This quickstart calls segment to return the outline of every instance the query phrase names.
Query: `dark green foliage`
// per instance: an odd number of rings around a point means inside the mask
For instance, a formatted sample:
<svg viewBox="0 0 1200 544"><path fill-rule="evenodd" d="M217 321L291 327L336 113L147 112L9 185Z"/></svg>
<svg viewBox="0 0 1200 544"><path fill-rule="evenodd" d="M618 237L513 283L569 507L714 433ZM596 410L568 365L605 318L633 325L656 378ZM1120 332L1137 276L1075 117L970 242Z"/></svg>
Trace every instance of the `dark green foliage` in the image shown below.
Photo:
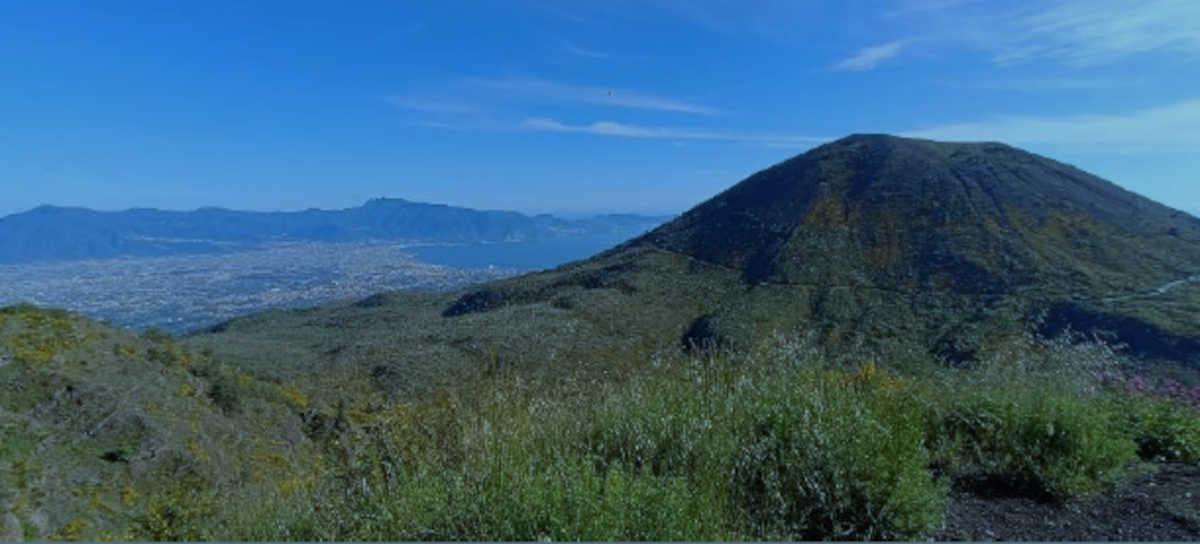
<svg viewBox="0 0 1200 544"><path fill-rule="evenodd" d="M684 333L681 339L681 347L687 352L708 353L718 349L728 348L730 343L729 339L721 329L720 320L715 314L705 314L695 319Z"/></svg>
<svg viewBox="0 0 1200 544"><path fill-rule="evenodd" d="M151 327L144 330L141 334L141 338L150 342L158 344L172 343L175 339L173 335L163 330Z"/></svg>
<svg viewBox="0 0 1200 544"><path fill-rule="evenodd" d="M1172 400L1144 395L1116 396L1112 401L1111 409L1120 415L1125 428L1132 436L1138 447L1138 453L1143 459L1200 464L1200 409Z"/></svg>
<svg viewBox="0 0 1200 544"><path fill-rule="evenodd" d="M917 540L942 520L945 492L933 480L926 467L928 463L920 414L880 392L857 395L852 386L824 382L806 394L760 399L764 403L753 410L748 426L749 436L735 459L730 494L752 523L758 538L797 540L847 539L860 540Z"/></svg>
<svg viewBox="0 0 1200 544"><path fill-rule="evenodd" d="M152 362L166 366L174 365L179 362L177 353L169 349L157 345L146 350L146 359Z"/></svg>
<svg viewBox="0 0 1200 544"><path fill-rule="evenodd" d="M174 542L211 540L214 536L210 531L218 511L216 499L211 493L209 484L194 476L188 476L167 485L147 501L145 512L136 519L134 531L139 539Z"/></svg>
<svg viewBox="0 0 1200 544"><path fill-rule="evenodd" d="M128 463L133 453L132 449L128 447L125 447L107 451L100 457L106 461L116 463Z"/></svg>
<svg viewBox="0 0 1200 544"><path fill-rule="evenodd" d="M940 457L937 461L952 465L955 471L964 475L982 475L1005 486L1061 499L1092 493L1104 489L1124 476L1127 463L1136 457L1137 447L1120 426L1119 415L1107 409L1100 399L1086 399L1066 391L1049 387L1023 387L1010 385L1002 389L966 391L949 394L930 413L929 440Z"/></svg>
<svg viewBox="0 0 1200 544"><path fill-rule="evenodd" d="M235 377L229 373L219 373L211 379L207 393L208 398L217 406L221 409L224 414L229 415L240 413L242 408L240 388Z"/></svg>
<svg viewBox="0 0 1200 544"><path fill-rule="evenodd" d="M444 309L442 313L442 317L453 317L478 312L484 312L498 308L505 303L504 294L493 289L484 289L464 294Z"/></svg>
<svg viewBox="0 0 1200 544"><path fill-rule="evenodd" d="M1037 331L1045 337L1055 337L1070 331L1093 331L1102 332L1114 342L1122 344L1131 355L1139 358L1190 361L1200 355L1200 340L1172 334L1153 324L1138 318L1087 310L1075 304L1061 303L1050 308Z"/></svg>
<svg viewBox="0 0 1200 544"><path fill-rule="evenodd" d="M366 297L354 303L355 306L361 308L374 308L386 305L389 300L386 294L381 293ZM221 331L212 331L216 333Z"/></svg>

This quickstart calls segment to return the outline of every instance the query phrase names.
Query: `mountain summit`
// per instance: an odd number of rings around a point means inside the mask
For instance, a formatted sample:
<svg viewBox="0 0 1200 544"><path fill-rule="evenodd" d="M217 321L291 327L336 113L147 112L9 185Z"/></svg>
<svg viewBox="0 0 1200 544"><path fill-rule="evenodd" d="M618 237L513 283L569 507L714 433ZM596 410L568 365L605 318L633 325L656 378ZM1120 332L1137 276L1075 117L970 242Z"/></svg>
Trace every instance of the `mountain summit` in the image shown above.
<svg viewBox="0 0 1200 544"><path fill-rule="evenodd" d="M913 292L946 288L962 293L1000 295L1052 280L1115 290L1145 288L1200 272L1200 221L1073 167L999 143L959 144L876 135L853 135L764 170L636 241L743 271L747 282L765 281L819 285L836 281L848 287L879 287Z"/></svg>

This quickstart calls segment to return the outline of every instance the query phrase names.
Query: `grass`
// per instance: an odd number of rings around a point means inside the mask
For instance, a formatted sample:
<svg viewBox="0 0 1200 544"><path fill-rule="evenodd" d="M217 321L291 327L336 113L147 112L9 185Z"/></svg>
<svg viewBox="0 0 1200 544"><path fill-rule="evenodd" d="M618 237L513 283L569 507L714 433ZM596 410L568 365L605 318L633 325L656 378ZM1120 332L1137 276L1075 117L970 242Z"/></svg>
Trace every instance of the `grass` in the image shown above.
<svg viewBox="0 0 1200 544"><path fill-rule="evenodd" d="M1137 448L1132 438L1119 426L1120 414L1096 400L1089 400L1047 387L1011 388L981 392L958 392L935 413L929 425L930 440L942 462L961 474L978 474L1007 487L1028 489L1036 494L1067 499L1099 491L1120 480L1128 463L1136 457Z"/></svg>
<svg viewBox="0 0 1200 544"><path fill-rule="evenodd" d="M234 515L220 538L283 540L716 540L923 539L941 526L950 486L976 478L1062 502L1100 492L1134 473L1140 461L1194 442L1200 413L1178 402L1130 398L1121 390L1104 388L1091 376L1095 369L1122 365L1118 355L1100 345L1036 342L987 361L980 369L901 377L872 362L846 367L800 339L744 355L727 354L706 358L663 357L641 372L605 381L588 378L566 378L553 386L491 371L474 383L415 402L347 407L347 429L329 440L329 469L312 488ZM1129 410L1129 403L1153 407L1146 415ZM1176 446L1146 447L1158 439ZM1182 454L1173 459L1197 462Z"/></svg>
<svg viewBox="0 0 1200 544"><path fill-rule="evenodd" d="M1121 416L1121 422L1136 444L1138 453L1143 458L1168 462L1177 462L1200 465L1200 419L1195 408L1176 400L1146 395L1133 395L1113 398L1112 410Z"/></svg>
<svg viewBox="0 0 1200 544"><path fill-rule="evenodd" d="M1137 471L1141 460L1200 463L1200 412L1166 389L1128 387L1129 380L1109 379L1130 369L1123 357L1102 343L1024 338L999 346L973 368L951 369L909 352L880 353L868 347L820 343L815 336L775 337L749 349L686 357L674 347L643 360L589 361L582 371L538 374L495 358L458 384L406 399L311 390L287 381L260 381L208 354L191 352L164 335L136 338L121 334L93 345L74 332L53 362L19 361L0 371L16 387L31 380L39 385L6 402L0 435L0 465L15 478L0 503L24 520L58 505L33 488L54 470L102 482L85 490L48 490L69 499L50 521L28 529L57 538L112 538L154 540L713 540L925 539L942 526L951 487L978 480L1061 502L1099 493ZM50 414L70 423L81 405L90 420L113 423L106 436L67 446L35 432ZM167 387L130 389L109 380L162 375ZM138 477L129 471L154 447L156 463ZM116 406L122 419L107 419L106 406ZM621 372L596 373L604 365Z"/></svg>

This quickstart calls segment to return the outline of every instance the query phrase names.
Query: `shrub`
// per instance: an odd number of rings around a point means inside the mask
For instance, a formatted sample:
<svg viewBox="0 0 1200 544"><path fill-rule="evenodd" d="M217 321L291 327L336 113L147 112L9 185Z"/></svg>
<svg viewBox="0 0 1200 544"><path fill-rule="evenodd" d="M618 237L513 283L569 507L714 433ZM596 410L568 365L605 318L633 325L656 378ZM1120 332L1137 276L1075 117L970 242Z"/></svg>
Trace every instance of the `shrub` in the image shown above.
<svg viewBox="0 0 1200 544"><path fill-rule="evenodd" d="M664 380L656 383L651 392L641 384L631 386L631 390L616 396L584 413L579 450L593 460L601 471L615 465L637 472L646 471L657 476L680 476L700 474L720 469L721 458L733 454L728 425L722 425L729 416L704 408L701 397L705 394L681 384Z"/></svg>
<svg viewBox="0 0 1200 544"><path fill-rule="evenodd" d="M207 391L208 398L227 415L237 414L241 411L241 404L240 389L236 379L230 372L220 372L210 378L210 385Z"/></svg>
<svg viewBox="0 0 1200 544"><path fill-rule="evenodd" d="M1136 457L1136 444L1120 429L1118 420L1100 401L1052 387L1015 387L956 391L930 412L929 441L940 462L950 466L957 476L972 474L982 475L1013 488L1026 489L1060 499L1089 494L1114 483L1124 476L1125 464Z"/></svg>
<svg viewBox="0 0 1200 544"><path fill-rule="evenodd" d="M684 478L655 477L646 472L634 473L615 466L599 471L585 458L566 456L535 472L515 463L490 467L476 466L453 488L452 510L434 523L436 538L452 540L578 540L600 541L617 540L711 540L721 537L722 517L706 509L703 496L693 493Z"/></svg>
<svg viewBox="0 0 1200 544"><path fill-rule="evenodd" d="M189 358L187 353L179 345L172 343L163 343L147 348L146 355L146 360L166 366L174 366L178 364L186 364Z"/></svg>
<svg viewBox="0 0 1200 544"><path fill-rule="evenodd" d="M133 530L139 539L159 541L195 541L212 539L212 525L217 509L217 503L209 488L208 484L195 475L189 475L178 480L148 498L144 513L136 518Z"/></svg>
<svg viewBox="0 0 1200 544"><path fill-rule="evenodd" d="M462 295L442 311L442 317L454 317L479 312L487 312L503 306L506 302L506 296L502 292L491 289L484 289Z"/></svg>
<svg viewBox="0 0 1200 544"><path fill-rule="evenodd" d="M831 539L906 540L919 539L941 522L944 511L945 490L934 481L927 469L928 459L921 419L913 409L904 409L899 399L873 383L856 385L841 373L825 373L815 381L756 399L752 406L746 443L735 459L729 492L758 537L810 540Z"/></svg>
<svg viewBox="0 0 1200 544"><path fill-rule="evenodd" d="M1200 413L1190 406L1177 401L1145 395L1115 397L1111 402L1110 409L1119 416L1137 445L1138 454L1145 459L1200 464Z"/></svg>
<svg viewBox="0 0 1200 544"><path fill-rule="evenodd" d="M173 343L175 339L174 336L167 332L157 328L151 327L144 330L140 335L141 338L152 343L160 344Z"/></svg>

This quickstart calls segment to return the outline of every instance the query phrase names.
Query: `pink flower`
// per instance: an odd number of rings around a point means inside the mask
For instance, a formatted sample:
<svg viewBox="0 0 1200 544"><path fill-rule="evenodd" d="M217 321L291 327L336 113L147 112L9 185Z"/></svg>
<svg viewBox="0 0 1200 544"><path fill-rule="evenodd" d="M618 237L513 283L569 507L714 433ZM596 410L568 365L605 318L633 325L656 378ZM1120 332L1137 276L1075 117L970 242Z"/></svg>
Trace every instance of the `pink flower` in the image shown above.
<svg viewBox="0 0 1200 544"><path fill-rule="evenodd" d="M1144 376L1137 374L1128 380L1126 388L1131 393L1144 393L1150 390L1150 386Z"/></svg>

